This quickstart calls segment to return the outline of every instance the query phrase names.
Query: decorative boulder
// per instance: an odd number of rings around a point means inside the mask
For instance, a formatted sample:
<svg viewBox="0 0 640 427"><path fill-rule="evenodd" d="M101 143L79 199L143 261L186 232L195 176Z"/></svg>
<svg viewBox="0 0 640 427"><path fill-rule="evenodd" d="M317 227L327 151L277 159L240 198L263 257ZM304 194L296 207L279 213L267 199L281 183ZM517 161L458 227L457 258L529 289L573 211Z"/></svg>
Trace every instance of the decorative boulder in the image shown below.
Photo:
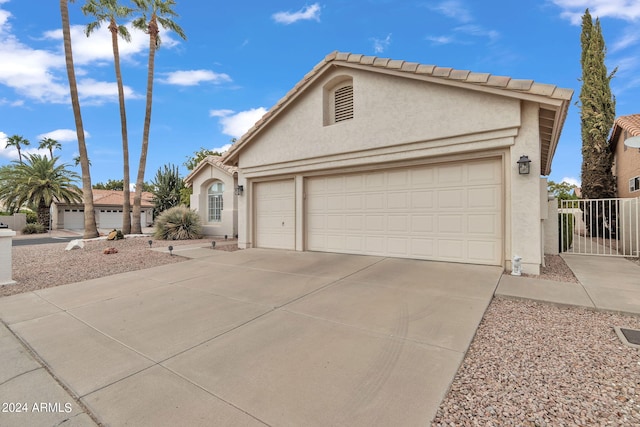
<svg viewBox="0 0 640 427"><path fill-rule="evenodd" d="M118 253L118 252L117 248L111 247L107 248L106 247L103 251L103 254L113 254Z"/></svg>
<svg viewBox="0 0 640 427"><path fill-rule="evenodd" d="M75 249L83 249L85 245L83 240L73 240L69 242L65 249L67 251Z"/></svg>

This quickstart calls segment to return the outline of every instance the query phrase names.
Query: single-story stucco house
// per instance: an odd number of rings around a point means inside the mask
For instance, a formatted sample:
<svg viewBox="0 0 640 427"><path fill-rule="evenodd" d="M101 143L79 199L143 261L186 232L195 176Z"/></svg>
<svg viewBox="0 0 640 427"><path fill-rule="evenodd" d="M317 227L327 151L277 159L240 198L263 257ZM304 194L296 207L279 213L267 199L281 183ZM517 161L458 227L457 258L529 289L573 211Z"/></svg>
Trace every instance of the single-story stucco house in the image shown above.
<svg viewBox="0 0 640 427"><path fill-rule="evenodd" d="M122 211L124 191L93 189L94 208L97 227L99 229L122 229L123 209ZM79 230L84 229L84 207L82 203L78 204L54 203L51 205L51 213L53 229L62 229ZM143 192L141 206L141 221L142 227L152 226L153 221L153 194L149 192ZM133 206L134 193L132 191L130 197L131 206Z"/></svg>
<svg viewBox="0 0 640 427"><path fill-rule="evenodd" d="M237 167L222 164L220 156L207 156L184 179L185 185L193 190L190 200L191 209L195 210L200 216L203 227L203 233L208 236L224 236L233 237L237 235L237 196L235 190L237 183Z"/></svg>
<svg viewBox="0 0 640 427"><path fill-rule="evenodd" d="M513 256L522 256L522 272L538 275L543 262L545 223L548 213L546 180L540 177L548 174L573 93L570 89L494 75L355 54L334 52L321 61L249 130L222 158L223 165L237 168L236 188L238 243L240 248L275 248L302 251L319 251L494 265L510 269ZM204 180L196 204L203 206Z"/></svg>

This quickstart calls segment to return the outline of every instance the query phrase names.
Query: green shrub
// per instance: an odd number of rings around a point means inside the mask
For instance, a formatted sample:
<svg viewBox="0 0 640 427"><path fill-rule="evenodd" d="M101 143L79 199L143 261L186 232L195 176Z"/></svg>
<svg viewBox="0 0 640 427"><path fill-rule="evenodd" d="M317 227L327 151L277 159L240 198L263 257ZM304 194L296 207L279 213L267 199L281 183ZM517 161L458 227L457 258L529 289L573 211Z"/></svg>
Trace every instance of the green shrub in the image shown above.
<svg viewBox="0 0 640 427"><path fill-rule="evenodd" d="M36 224L38 221L37 213L29 210L21 210L20 213L22 213L26 214L26 220L27 224Z"/></svg>
<svg viewBox="0 0 640 427"><path fill-rule="evenodd" d="M22 230L23 235L24 234L34 234L45 233L46 231L45 227L41 224L37 223L28 223Z"/></svg>
<svg viewBox="0 0 640 427"><path fill-rule="evenodd" d="M559 235L559 252L566 252L571 246L573 241L574 227L574 217L573 213L559 213Z"/></svg>
<svg viewBox="0 0 640 427"><path fill-rule="evenodd" d="M184 206L175 206L164 211L156 218L154 236L156 239L169 240L185 240L201 238L201 220L197 213Z"/></svg>

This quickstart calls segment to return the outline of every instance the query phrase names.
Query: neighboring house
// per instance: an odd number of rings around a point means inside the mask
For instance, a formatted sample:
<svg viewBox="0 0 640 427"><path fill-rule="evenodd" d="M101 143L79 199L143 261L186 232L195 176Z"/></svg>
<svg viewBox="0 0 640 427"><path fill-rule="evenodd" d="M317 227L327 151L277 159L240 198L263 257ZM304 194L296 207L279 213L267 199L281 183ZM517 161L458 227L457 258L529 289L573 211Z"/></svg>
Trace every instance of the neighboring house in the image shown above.
<svg viewBox="0 0 640 427"><path fill-rule="evenodd" d="M640 136L640 114L622 116L616 119L610 140L610 146L614 156L613 174L616 178L617 188L617 196L621 198L633 198L640 197L640 148L631 148L624 144L625 140L632 137Z"/></svg>
<svg viewBox="0 0 640 427"><path fill-rule="evenodd" d="M237 168L222 164L220 156L208 156L200 162L184 180L187 187L192 187L193 191L190 201L191 208L198 212L203 224L203 234L210 236L225 236L234 237L237 233L237 197L234 190L237 184Z"/></svg>
<svg viewBox="0 0 640 427"><path fill-rule="evenodd" d="M547 184L540 176L548 173L574 91L536 82L370 56L333 52L317 65L235 144L223 158L224 164L238 167L237 183L244 189L238 200L238 220L239 246L371 255L492 265L510 268L514 255L521 256L524 273L538 274L543 260L543 221L547 215ZM529 174L519 174L518 162L524 154L531 160Z"/></svg>
<svg viewBox="0 0 640 427"><path fill-rule="evenodd" d="M123 213L122 207L124 198L122 191L93 189L94 208L97 227L99 229L121 229ZM61 203L54 203L51 208L53 229L84 229L84 207L82 203L72 205ZM153 222L153 194L149 192L142 192L141 215L141 223L143 227L151 226ZM133 206L134 192L130 193L131 206Z"/></svg>

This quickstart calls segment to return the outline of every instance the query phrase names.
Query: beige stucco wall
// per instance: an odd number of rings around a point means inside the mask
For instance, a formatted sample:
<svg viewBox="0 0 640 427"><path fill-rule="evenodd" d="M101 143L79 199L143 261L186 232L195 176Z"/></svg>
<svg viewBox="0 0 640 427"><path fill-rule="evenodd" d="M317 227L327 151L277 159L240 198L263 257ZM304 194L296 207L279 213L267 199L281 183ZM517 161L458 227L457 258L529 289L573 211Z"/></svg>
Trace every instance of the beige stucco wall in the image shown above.
<svg viewBox="0 0 640 427"><path fill-rule="evenodd" d="M640 190L629 192L629 180L640 175L640 149L628 147L624 145L624 141L629 135L623 129L616 143L614 175L617 177L617 193L619 198L631 198L640 197Z"/></svg>
<svg viewBox="0 0 640 427"><path fill-rule="evenodd" d="M428 141L436 141L458 136L471 135L486 131L514 128L520 125L519 101L489 94L358 70L350 70L354 87L354 119L327 126L323 126L323 86L345 72L339 71L328 73L291 104L260 133L259 141L254 141L242 151L240 164L243 169L304 159L324 157L347 152L356 152Z"/></svg>
<svg viewBox="0 0 640 427"><path fill-rule="evenodd" d="M558 208L558 200L555 198L547 201L547 218L543 221L544 235L544 254L556 255L559 254L559 231Z"/></svg>
<svg viewBox="0 0 640 427"><path fill-rule="evenodd" d="M253 226L251 188L253 182L276 177L295 178L296 206L296 250L304 250L304 179L315 174L357 171L390 166L400 167L448 161L456 162L486 156L502 157L504 165L504 267L509 268L514 254L523 257L523 272L539 275L543 249L543 231L541 218L540 139L538 128L538 104L495 95L356 70L352 75L354 79L354 119L323 127L323 84L336 76L331 73L308 89L306 95L298 99L257 135L254 140L239 153L238 184L245 185L245 195L238 198L238 219L239 247L244 248L252 247ZM516 163L522 154L527 154L532 161L530 175L519 175Z"/></svg>
<svg viewBox="0 0 640 427"><path fill-rule="evenodd" d="M538 127L538 104L523 102L521 111L522 125L510 151L511 157L507 165L508 171L507 175L510 179L510 187L507 191L507 202L506 207L511 212L507 214L510 219L507 230L511 235L506 239L510 241L511 247L506 249L507 263L510 269L510 262L516 254L522 258L522 272L530 274L539 274L542 260L541 205L540 199L541 189L540 174L541 170L540 157L540 139ZM527 155L531 161L530 166L530 175L519 175L517 163L521 155Z"/></svg>
<svg viewBox="0 0 640 427"><path fill-rule="evenodd" d="M222 236L226 235L233 238L237 233L237 197L234 190L236 185L234 177L225 171L222 170L209 164L203 168L193 177L192 182L193 193L190 198L190 207L198 213L202 221L203 229L203 233L208 236ZM222 218L222 222L208 222L208 197L207 193L210 186L217 181L221 181L224 185Z"/></svg>

